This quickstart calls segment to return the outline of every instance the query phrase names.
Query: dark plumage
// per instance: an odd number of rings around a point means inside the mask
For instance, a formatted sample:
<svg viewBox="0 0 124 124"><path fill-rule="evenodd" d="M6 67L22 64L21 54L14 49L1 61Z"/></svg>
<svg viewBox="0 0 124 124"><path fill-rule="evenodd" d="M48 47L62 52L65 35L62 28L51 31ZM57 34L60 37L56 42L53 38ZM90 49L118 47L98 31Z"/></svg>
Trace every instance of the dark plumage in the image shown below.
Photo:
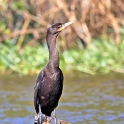
<svg viewBox="0 0 124 124"><path fill-rule="evenodd" d="M63 85L63 74L59 67L59 55L58 51L56 47L56 39L59 33L66 27L74 22L75 21L70 21L72 22L64 23L57 23L48 28L47 31L46 39L49 51L49 59L48 63L40 72L37 77L36 82L34 89L34 104L37 115L39 112L39 105L40 105L42 113L48 116L51 116L52 111L57 107L58 103L59 100L62 93Z"/></svg>

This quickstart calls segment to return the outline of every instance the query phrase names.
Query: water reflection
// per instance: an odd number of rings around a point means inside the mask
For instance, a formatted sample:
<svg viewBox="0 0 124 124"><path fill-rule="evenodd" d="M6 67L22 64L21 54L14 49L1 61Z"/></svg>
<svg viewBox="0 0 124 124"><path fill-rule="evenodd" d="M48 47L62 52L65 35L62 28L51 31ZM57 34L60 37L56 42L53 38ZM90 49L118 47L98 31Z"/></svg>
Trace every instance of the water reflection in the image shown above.
<svg viewBox="0 0 124 124"><path fill-rule="evenodd" d="M76 73L69 74L65 74L64 91L59 103L59 107L57 109L57 116L58 118L66 120L72 123L81 124L124 124L124 78L123 74L115 74L103 75L91 76L80 73L78 75L77 71ZM29 124L33 123L34 119L34 115L35 113L33 105L33 88L36 76L25 76L21 78L15 75L0 75L0 124Z"/></svg>

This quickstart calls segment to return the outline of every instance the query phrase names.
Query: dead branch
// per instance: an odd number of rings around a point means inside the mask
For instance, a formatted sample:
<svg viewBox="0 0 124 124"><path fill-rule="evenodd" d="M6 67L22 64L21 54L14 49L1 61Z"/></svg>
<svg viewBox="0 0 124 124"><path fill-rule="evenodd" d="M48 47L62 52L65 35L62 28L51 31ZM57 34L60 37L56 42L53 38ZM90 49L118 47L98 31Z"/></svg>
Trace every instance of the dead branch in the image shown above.
<svg viewBox="0 0 124 124"><path fill-rule="evenodd" d="M124 4L123 0L82 0L73 0L69 1L65 0L54 0L50 1L46 0L38 1L40 0L30 0L26 1L23 1L24 5L28 5L30 9L30 11L31 12L18 10L14 12L13 11L10 6L5 10L7 11L1 11L0 14L0 20L3 22L0 24L5 23L4 19L6 18L6 16L11 19L6 19L7 20L5 29L2 29L2 26L0 26L0 41L4 41L6 39L13 38L17 36L19 37L18 41L18 46L22 47L21 46L26 34L32 33L32 34L36 32L38 33L42 33L43 34L39 35L39 39L43 39L43 37L41 36L44 36L49 25L50 25L56 22L64 22L72 20L76 20L75 24L72 25L70 31L70 27L62 33L60 37L64 39L68 42L68 47L72 47L69 45L75 44L78 37L79 37L83 40L88 44L90 43L92 38L102 36L108 36L114 38L111 36L115 36L115 42L118 43L120 42L120 30L123 26L124 22ZM15 15L21 15L23 18L23 22L25 23L21 23L21 26L23 28L18 31L14 31L15 24L13 23L16 19ZM12 32L6 36L6 30L7 29ZM33 27L32 29L29 25L29 23L31 23ZM7 15L10 15L10 10L11 12L11 18ZM69 37L68 33L69 33L71 37ZM11 6L11 1L9 3ZM74 43L69 43L72 42Z"/></svg>

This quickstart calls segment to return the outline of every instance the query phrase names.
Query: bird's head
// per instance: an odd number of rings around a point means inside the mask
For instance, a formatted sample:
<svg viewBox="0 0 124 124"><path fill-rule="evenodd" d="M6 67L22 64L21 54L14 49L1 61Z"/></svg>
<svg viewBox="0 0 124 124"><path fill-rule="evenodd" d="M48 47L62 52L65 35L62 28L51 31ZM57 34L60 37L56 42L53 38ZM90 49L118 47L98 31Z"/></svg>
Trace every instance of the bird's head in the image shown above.
<svg viewBox="0 0 124 124"><path fill-rule="evenodd" d="M71 22L63 23L56 23L52 25L48 28L47 32L54 35L57 34L58 34L64 29L68 26L75 22L76 21L69 21Z"/></svg>

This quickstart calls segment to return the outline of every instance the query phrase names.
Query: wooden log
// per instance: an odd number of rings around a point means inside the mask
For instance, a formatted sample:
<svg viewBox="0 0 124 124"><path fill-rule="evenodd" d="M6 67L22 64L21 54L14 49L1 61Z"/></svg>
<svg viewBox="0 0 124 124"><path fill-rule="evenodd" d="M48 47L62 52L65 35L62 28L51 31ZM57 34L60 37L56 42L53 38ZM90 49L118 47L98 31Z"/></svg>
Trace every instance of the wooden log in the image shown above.
<svg viewBox="0 0 124 124"><path fill-rule="evenodd" d="M54 117L50 117L46 116L43 114L42 115L38 117L36 116L35 115L35 120L34 124L72 124L63 120L58 119ZM42 122L41 123L41 121L42 121Z"/></svg>
<svg viewBox="0 0 124 124"><path fill-rule="evenodd" d="M72 124L63 120L60 120L60 124ZM51 124L49 122L45 122L42 124Z"/></svg>
<svg viewBox="0 0 124 124"><path fill-rule="evenodd" d="M60 120L60 124L72 124L63 120Z"/></svg>

